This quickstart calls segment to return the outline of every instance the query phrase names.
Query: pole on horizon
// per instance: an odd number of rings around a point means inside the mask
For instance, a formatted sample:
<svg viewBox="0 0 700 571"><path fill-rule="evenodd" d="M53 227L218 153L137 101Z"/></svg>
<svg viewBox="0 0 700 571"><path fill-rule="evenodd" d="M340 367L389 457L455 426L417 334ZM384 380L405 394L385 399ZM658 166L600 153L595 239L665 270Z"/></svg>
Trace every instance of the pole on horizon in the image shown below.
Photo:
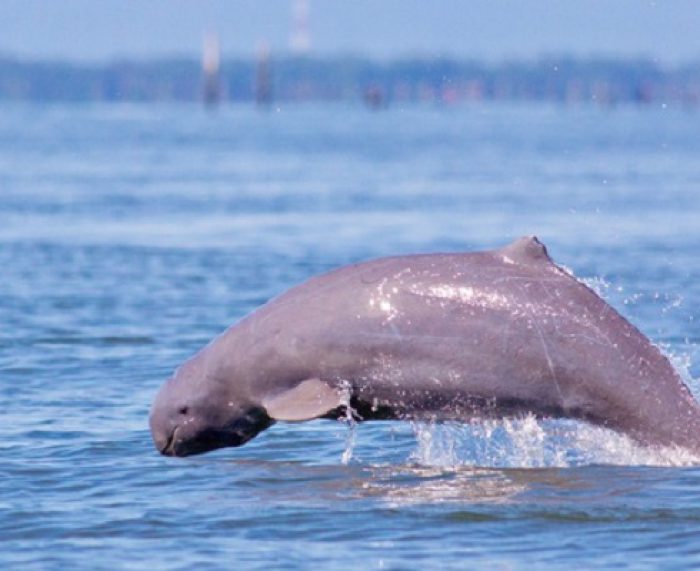
<svg viewBox="0 0 700 571"><path fill-rule="evenodd" d="M272 101L272 84L270 58L270 48L266 42L261 42L258 47L257 56L255 86L255 99L258 106L262 107L266 107L270 105Z"/></svg>
<svg viewBox="0 0 700 571"><path fill-rule="evenodd" d="M202 61L203 85L203 90L202 94L204 103L207 107L214 107L219 104L221 97L220 68L220 47L218 35L213 32L208 32L204 37Z"/></svg>
<svg viewBox="0 0 700 571"><path fill-rule="evenodd" d="M293 0L292 9L292 16L293 20L292 31L290 39L290 48L292 53L299 56L304 56L308 54L311 48L311 40L309 26L310 5L309 0Z"/></svg>

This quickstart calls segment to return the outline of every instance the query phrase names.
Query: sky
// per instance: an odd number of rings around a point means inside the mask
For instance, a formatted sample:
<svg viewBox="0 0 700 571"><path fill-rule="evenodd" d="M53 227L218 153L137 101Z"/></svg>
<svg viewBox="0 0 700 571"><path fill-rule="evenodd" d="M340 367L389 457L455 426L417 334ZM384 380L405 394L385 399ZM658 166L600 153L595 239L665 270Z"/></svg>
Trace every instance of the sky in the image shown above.
<svg viewBox="0 0 700 571"><path fill-rule="evenodd" d="M700 0L311 0L308 24L312 55L350 53L385 59L414 55L443 55L486 60L533 59L546 55L645 57L667 64L679 64L700 59ZM212 30L219 34L222 52L228 55L251 55L264 42L275 53L289 52L292 23L292 0L1 0L0 5L0 53L28 59L57 59L93 62L126 58L145 59L176 55L199 56L205 31Z"/></svg>

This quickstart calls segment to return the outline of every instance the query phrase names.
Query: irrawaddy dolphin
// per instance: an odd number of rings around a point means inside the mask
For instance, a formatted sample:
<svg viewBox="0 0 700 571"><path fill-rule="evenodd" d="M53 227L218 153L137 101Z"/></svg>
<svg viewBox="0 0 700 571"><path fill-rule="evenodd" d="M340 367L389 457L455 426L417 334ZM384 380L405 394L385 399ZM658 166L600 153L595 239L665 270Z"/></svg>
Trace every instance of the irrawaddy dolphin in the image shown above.
<svg viewBox="0 0 700 571"><path fill-rule="evenodd" d="M240 446L277 421L300 421L317 418L336 418L351 413L359 420L396 418L468 421L532 413L540 417L565 417L579 419L626 433L644 444L675 445L700 451L700 408L666 357L638 330L595 293L551 260L542 242L526 236L499 250L471 253L398 256L347 266L311 279L268 302L220 335L175 371L156 396L149 421L156 448L165 455L185 456L228 446Z"/></svg>

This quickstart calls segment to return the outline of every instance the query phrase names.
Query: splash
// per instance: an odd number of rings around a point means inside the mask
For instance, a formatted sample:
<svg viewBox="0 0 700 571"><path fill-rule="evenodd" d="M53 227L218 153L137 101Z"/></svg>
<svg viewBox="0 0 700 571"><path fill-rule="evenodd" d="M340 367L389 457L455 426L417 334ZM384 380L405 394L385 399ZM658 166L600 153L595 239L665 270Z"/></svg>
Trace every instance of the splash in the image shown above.
<svg viewBox="0 0 700 571"><path fill-rule="evenodd" d="M357 439L357 424L351 414L349 414L342 420L348 424L348 430L345 443L345 447L341 457L341 464L346 465L353 459L353 454Z"/></svg>
<svg viewBox="0 0 700 571"><path fill-rule="evenodd" d="M606 299L606 294L612 288L612 284L603 278L595 276L596 277L577 277L576 279L585 285L596 293L600 298ZM569 270L570 275L574 276L573 271Z"/></svg>
<svg viewBox="0 0 700 571"><path fill-rule="evenodd" d="M341 404L344 408L346 414L340 420L348 425L348 432L346 438L344 451L341 456L341 463L346 466L352 460L353 454L357 439L357 425L356 418L360 418L358 412L350 405L351 391L351 386L348 382L341 383Z"/></svg>
<svg viewBox="0 0 700 571"><path fill-rule="evenodd" d="M446 423L413 423L417 446L409 459L419 465L453 469L465 466L476 466L494 468L533 468L576 467L595 464L653 466L687 466L700 464L700 456L678 447L653 447L643 446L626 436L604 428L570 420L540 420L531 415L520 418L484 421L470 424Z"/></svg>
<svg viewBox="0 0 700 571"><path fill-rule="evenodd" d="M692 360L690 353L686 352L680 352L674 351L672 347L668 344L659 344L658 346L662 353L667 357L678 374L696 399L700 399L700 379L693 378L691 374Z"/></svg>

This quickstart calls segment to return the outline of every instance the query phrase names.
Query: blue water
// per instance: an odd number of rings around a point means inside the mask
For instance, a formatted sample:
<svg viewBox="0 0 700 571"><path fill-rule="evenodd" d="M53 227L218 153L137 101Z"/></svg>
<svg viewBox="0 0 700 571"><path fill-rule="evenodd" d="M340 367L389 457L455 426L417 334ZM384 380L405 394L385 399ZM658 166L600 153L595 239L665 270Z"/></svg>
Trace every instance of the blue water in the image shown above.
<svg viewBox="0 0 700 571"><path fill-rule="evenodd" d="M430 426L393 422L351 426L330 421L275 426L245 446L182 459L160 457L152 446L146 419L155 390L174 368L223 329L276 294L314 274L347 263L388 254L493 248L524 234L537 234L555 258L597 289L670 355L697 395L700 390L700 115L681 109L524 106L414 107L375 113L349 106L296 106L263 113L236 106L211 114L192 106L30 106L0 105L0 403L0 566L4 569L303 569L494 569L571 568L679 568L700 566L700 460L680 451L643 450L623 437L576 423L521 419L484 426Z"/></svg>

